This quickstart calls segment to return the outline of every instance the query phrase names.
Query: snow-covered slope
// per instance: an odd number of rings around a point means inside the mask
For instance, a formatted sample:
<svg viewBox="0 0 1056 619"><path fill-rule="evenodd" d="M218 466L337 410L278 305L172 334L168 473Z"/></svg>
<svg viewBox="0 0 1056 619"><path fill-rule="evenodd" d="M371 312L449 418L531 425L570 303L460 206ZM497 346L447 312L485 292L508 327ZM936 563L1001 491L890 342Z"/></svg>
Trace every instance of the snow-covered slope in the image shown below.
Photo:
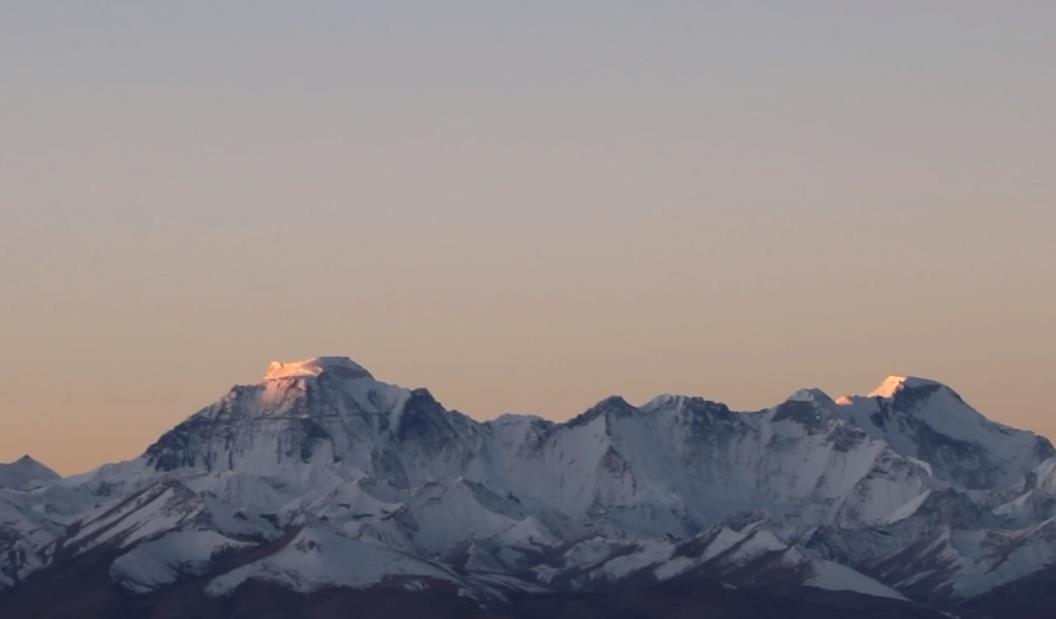
<svg viewBox="0 0 1056 619"><path fill-rule="evenodd" d="M385 582L412 589L424 588L435 582L441 582L462 588L464 580L450 569L398 551L383 544L353 540L337 534L324 527L306 527L277 552L262 560L238 568L213 579L206 590L210 595L221 596L231 592L240 585L252 579L281 584L296 591L306 593L327 587L343 587L364 588Z"/></svg>
<svg viewBox="0 0 1056 619"><path fill-rule="evenodd" d="M377 381L363 366L339 356L272 364L260 382L238 386L164 435L138 459L101 468L89 475L0 490L0 534L12 550L0 574L1 590L58 561L102 561L113 585L143 595L194 578L210 596L225 596L251 580L307 593L333 587L425 589L440 587L486 604L512 590L581 590L694 578L715 579L740 588L811 587L901 599L948 601L963 599L1043 569L1056 555L1033 540L1050 540L1056 508L1056 458L1047 440L988 421L945 386L920 379L891 378L871 396L833 400L817 389L802 390L771 409L741 413L702 398L665 395L638 407L613 396L563 424L518 414L482 423L443 407L426 389L411 390Z"/></svg>
<svg viewBox="0 0 1056 619"><path fill-rule="evenodd" d="M20 582L45 565L49 559L42 551L62 533L63 527L51 521L44 515L37 512L22 493L0 489L0 571L0 591Z"/></svg>
<svg viewBox="0 0 1056 619"><path fill-rule="evenodd" d="M589 589L626 582L645 583L680 579L705 577L744 588L808 586L835 591L848 591L901 600L905 598L895 590L853 569L835 562L812 556L802 548L784 541L770 530L764 520L746 525L738 530L722 525L710 528L687 540L658 539L619 541L597 536L579 542L533 569L539 579L552 585L576 589Z"/></svg>
<svg viewBox="0 0 1056 619"><path fill-rule="evenodd" d="M37 552L54 540L64 528L38 509L32 497L38 493L37 489L60 478L55 472L27 455L14 462L0 465L0 590L12 586L43 566L48 559Z"/></svg>

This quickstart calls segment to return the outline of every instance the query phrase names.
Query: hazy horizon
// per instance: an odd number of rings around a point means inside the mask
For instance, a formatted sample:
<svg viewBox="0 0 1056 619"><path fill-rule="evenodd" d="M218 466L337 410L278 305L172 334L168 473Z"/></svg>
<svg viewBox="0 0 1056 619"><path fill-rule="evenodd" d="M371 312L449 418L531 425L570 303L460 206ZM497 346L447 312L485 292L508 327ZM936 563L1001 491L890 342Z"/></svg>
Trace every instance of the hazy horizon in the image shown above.
<svg viewBox="0 0 1056 619"><path fill-rule="evenodd" d="M873 385L861 389L835 392L816 385L804 384L797 388L789 390L783 396L769 402L748 406L738 406L723 398L709 396L709 394L682 392L655 392L648 396L636 398L626 397L624 393L614 392L603 394L573 411L563 411L543 416L556 421L565 421L588 410L592 406L611 396L625 397L632 405L639 406L658 396L665 395L677 395L700 396L710 400L727 404L736 412L751 412L779 404L799 390L806 388L820 388L834 400L842 396L869 395L875 388L882 387L884 380L896 374L879 378ZM485 415L475 414L460 407L455 402L442 402L450 409L465 413L480 421L487 421L505 414L538 414L538 411L511 409L501 409L497 412ZM65 470L61 467L53 467L65 476L84 473L104 464L130 459L140 455L149 444L144 444L137 452L99 462L86 468L78 468ZM352 359L373 373L375 379L409 388L430 387L426 385L401 384L399 380L374 374L369 364L363 363L361 359ZM234 382L230 386L250 384L264 380L267 367L262 367L259 376ZM28 452L4 459L0 459L0 463L10 462L27 455L33 457L51 467L52 463ZM213 399L203 403L183 417L187 417L207 405L219 400L223 393L217 393ZM305 360L311 357L293 359L272 359L269 363L276 361L286 363ZM939 380L932 377L908 374L912 377ZM958 390L957 386L948 384L954 391ZM315 355L347 357L347 355ZM985 411L981 411L984 415L991 416ZM974 404L968 397L968 404ZM165 427L161 433L171 428ZM431 389L435 396L437 390Z"/></svg>
<svg viewBox="0 0 1056 619"><path fill-rule="evenodd" d="M776 404L801 387L820 387L831 395L868 392L889 374L921 375L949 384L989 418L1056 438L1050 391L1056 336L1051 317L1056 300L1056 120L1055 3L942 2L904 6L811 2L787 6L674 2L494 3L321 2L298 6L269 1L222 3L10 3L0 6L0 186L4 187L0 224L0 462L29 454L67 475L140 454L156 437L237 384L257 381L269 361L347 354L387 382L430 389L445 405L484 420L509 411L568 419L611 393L637 404L663 392L697 394L745 410Z"/></svg>

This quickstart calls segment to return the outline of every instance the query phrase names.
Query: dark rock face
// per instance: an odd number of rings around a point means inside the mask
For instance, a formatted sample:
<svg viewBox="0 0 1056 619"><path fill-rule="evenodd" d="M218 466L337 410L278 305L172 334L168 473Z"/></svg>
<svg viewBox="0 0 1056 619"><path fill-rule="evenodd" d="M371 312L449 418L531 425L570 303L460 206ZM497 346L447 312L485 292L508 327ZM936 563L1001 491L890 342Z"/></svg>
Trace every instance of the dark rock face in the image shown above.
<svg viewBox="0 0 1056 619"><path fill-rule="evenodd" d="M182 468L195 466L198 455L194 449L197 436L212 433L213 429L221 425L204 417L194 416L178 425L172 430L166 433L146 450L146 455L150 464L160 471L170 471Z"/></svg>
<svg viewBox="0 0 1056 619"><path fill-rule="evenodd" d="M788 401L778 406L772 419L775 423L783 421L792 421L803 426L813 433L821 431L828 426L829 416L812 402L798 401Z"/></svg>
<svg viewBox="0 0 1056 619"><path fill-rule="evenodd" d="M566 425L570 427L578 427L586 425L600 417L612 418L629 417L634 415L639 411L620 396L613 395L607 398L598 403L590 409L568 421Z"/></svg>
<svg viewBox="0 0 1056 619"><path fill-rule="evenodd" d="M936 473L946 478L957 480L967 488L976 489L984 489L993 486L992 471L1000 467L992 460L984 447L976 443L953 440L934 430L929 426L910 417L906 422L913 432L920 450L921 457L931 465Z"/></svg>

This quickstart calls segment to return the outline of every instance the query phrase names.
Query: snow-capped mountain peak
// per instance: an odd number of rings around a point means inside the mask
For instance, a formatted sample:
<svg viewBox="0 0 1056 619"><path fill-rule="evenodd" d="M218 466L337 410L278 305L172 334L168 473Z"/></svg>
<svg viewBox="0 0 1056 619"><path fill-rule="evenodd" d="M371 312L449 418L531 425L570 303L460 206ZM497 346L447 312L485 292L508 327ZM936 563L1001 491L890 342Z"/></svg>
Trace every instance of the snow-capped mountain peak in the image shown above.
<svg viewBox="0 0 1056 619"><path fill-rule="evenodd" d="M1030 432L1019 430L991 421L971 406L953 389L935 380L903 376L890 376L868 396L841 397L838 401L838 414L864 430L874 438L885 440L901 454L928 462L939 478L965 488L975 489L1014 485L1042 462L1056 453L1049 441Z"/></svg>
<svg viewBox="0 0 1056 619"><path fill-rule="evenodd" d="M0 488L5 488L23 489L36 484L58 479L59 475L27 454L21 458L11 463L0 463Z"/></svg>
<svg viewBox="0 0 1056 619"><path fill-rule="evenodd" d="M325 373L347 379L360 378L372 378L371 374L362 366L347 357L339 356L321 356L303 360L288 362L273 361L269 364L263 380L309 377L316 377Z"/></svg>
<svg viewBox="0 0 1056 619"><path fill-rule="evenodd" d="M835 403L827 393L820 389L814 388L803 388L793 394L786 400L792 402L815 402L823 406L831 406Z"/></svg>
<svg viewBox="0 0 1056 619"><path fill-rule="evenodd" d="M930 386L939 386L942 384L930 379L912 376L892 375L886 378L883 382L870 393L868 397L892 398L899 392L905 389Z"/></svg>

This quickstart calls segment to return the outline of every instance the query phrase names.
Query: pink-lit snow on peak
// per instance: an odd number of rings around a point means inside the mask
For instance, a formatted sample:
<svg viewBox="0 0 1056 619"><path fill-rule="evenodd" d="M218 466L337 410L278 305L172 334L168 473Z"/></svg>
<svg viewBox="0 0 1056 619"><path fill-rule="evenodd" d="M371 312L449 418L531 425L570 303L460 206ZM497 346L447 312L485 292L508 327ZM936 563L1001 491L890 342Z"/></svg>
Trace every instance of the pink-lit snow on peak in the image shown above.
<svg viewBox="0 0 1056 619"><path fill-rule="evenodd" d="M371 378L370 373L364 368L347 357L335 356L321 356L299 361L285 362L274 361L270 363L264 377L265 380L307 377L315 377L328 373L347 378Z"/></svg>

